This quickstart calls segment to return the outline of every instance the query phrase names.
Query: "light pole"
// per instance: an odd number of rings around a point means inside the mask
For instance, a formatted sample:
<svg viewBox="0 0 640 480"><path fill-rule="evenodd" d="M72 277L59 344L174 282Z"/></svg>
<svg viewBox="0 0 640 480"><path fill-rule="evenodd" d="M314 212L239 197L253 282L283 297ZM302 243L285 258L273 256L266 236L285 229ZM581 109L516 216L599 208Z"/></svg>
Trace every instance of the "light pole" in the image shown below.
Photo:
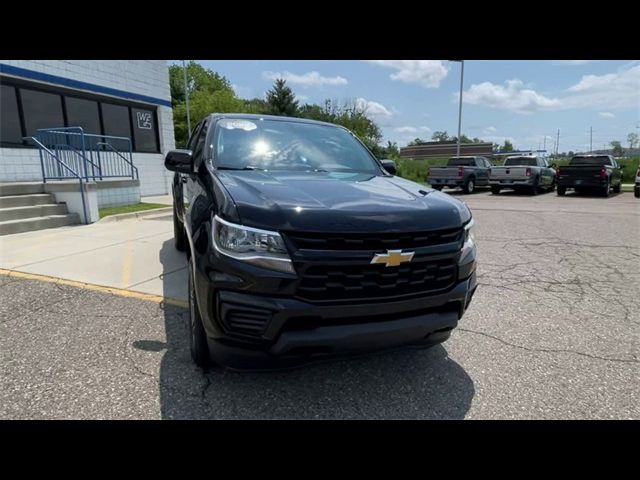
<svg viewBox="0 0 640 480"><path fill-rule="evenodd" d="M185 94L186 108L187 120L188 134L187 138L190 138L191 134L190 115L189 102L189 98L187 82L187 74L185 60L182 60L183 66L184 84Z"/></svg>
<svg viewBox="0 0 640 480"><path fill-rule="evenodd" d="M461 156L460 155L461 133L462 104L463 98L463 88L464 66L464 60L449 60L455 62L461 62L460 90L459 101L459 112L458 125L457 148L457 157Z"/></svg>

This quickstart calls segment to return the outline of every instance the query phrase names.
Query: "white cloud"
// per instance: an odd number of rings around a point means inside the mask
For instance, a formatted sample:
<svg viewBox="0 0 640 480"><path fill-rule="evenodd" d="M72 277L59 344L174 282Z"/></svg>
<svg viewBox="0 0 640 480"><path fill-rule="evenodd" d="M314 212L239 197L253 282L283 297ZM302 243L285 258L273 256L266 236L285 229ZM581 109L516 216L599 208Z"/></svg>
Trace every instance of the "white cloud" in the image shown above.
<svg viewBox="0 0 640 480"><path fill-rule="evenodd" d="M578 83L566 89L570 94L565 101L567 108L577 108L593 106L604 106L609 109L614 108L640 108L640 65L633 66L621 69L614 73L599 75L584 75Z"/></svg>
<svg viewBox="0 0 640 480"><path fill-rule="evenodd" d="M492 126L489 126L483 129L483 134L489 134L494 133L498 130L496 128Z"/></svg>
<svg viewBox="0 0 640 480"><path fill-rule="evenodd" d="M364 110L372 116L377 117L389 117L393 115L392 112L380 103L373 101L367 100L363 98L357 98L355 101L357 107Z"/></svg>
<svg viewBox="0 0 640 480"><path fill-rule="evenodd" d="M322 76L319 72L315 71L308 72L300 75L286 71L282 73L280 72L264 71L262 74L263 78L267 80L275 80L281 78L292 84L296 84L306 86L323 86L327 85L332 86L339 86L348 84L348 80L340 76L330 77Z"/></svg>
<svg viewBox="0 0 640 480"><path fill-rule="evenodd" d="M485 82L478 84L473 84L463 95L464 102L475 105L483 105L495 108L513 111L519 113L528 114L540 110L558 108L561 104L561 100L554 98L549 98L541 94L530 88L526 88L524 83L518 79L507 80L504 85L500 85L489 82ZM456 101L457 101L459 94L454 94Z"/></svg>
<svg viewBox="0 0 640 480"><path fill-rule="evenodd" d="M409 83L415 83L427 88L439 87L443 79L447 76L449 69L439 60L371 60L368 62L378 65L396 70L396 72L390 75L390 79Z"/></svg>
<svg viewBox="0 0 640 480"><path fill-rule="evenodd" d="M593 61L594 60L555 60L551 62L554 63L562 65L566 65L575 66L584 65Z"/></svg>
<svg viewBox="0 0 640 480"><path fill-rule="evenodd" d="M302 103L307 102L310 98L309 96L302 94L300 94L296 93L295 96L296 100L300 103Z"/></svg>
<svg viewBox="0 0 640 480"><path fill-rule="evenodd" d="M614 118L615 116L616 115L611 112L599 112L599 115L605 118Z"/></svg>
<svg viewBox="0 0 640 480"><path fill-rule="evenodd" d="M402 127L398 127L394 128L394 131L400 133L415 133L419 130L415 127L411 126L400 126Z"/></svg>
<svg viewBox="0 0 640 480"><path fill-rule="evenodd" d="M411 126L399 126L401 127L396 127L395 126L394 131L400 133L404 133L411 134L416 133L420 131L425 132L430 132L431 128L424 126L417 127Z"/></svg>

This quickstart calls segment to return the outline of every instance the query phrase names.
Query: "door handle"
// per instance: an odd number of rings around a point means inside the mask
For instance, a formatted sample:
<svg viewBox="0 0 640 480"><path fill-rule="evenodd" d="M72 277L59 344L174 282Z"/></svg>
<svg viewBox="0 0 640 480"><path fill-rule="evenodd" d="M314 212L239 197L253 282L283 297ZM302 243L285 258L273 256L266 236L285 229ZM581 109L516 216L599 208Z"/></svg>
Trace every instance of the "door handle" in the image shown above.
<svg viewBox="0 0 640 480"><path fill-rule="evenodd" d="M188 181L187 177L183 176L182 178L181 176L181 182L183 183L187 183Z"/></svg>

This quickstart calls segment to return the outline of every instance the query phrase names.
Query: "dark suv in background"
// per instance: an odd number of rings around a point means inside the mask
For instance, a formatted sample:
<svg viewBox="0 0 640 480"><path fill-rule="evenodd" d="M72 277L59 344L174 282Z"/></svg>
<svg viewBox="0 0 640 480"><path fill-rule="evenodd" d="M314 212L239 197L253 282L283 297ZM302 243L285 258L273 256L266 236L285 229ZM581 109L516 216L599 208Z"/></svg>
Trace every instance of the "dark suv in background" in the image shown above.
<svg viewBox="0 0 640 480"><path fill-rule="evenodd" d="M227 114L207 116L195 129L186 149L167 153L165 166L176 173L173 182L175 245L186 252L189 260L190 342L193 360L203 368L214 362L240 369L288 366L320 358L404 346L430 347L447 339L469 305L476 288L476 253L471 212L465 204L447 195L392 175L396 166L390 161L379 162L350 131L335 125L296 118Z"/></svg>

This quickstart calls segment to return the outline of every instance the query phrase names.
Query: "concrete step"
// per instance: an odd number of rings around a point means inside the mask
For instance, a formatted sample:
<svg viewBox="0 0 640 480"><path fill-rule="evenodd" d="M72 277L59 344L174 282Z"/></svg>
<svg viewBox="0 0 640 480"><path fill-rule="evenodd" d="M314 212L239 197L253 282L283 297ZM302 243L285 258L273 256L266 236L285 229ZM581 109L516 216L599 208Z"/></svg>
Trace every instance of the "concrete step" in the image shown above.
<svg viewBox="0 0 640 480"><path fill-rule="evenodd" d="M81 222L78 213L71 213L73 214L43 216L26 219L12 220L0 222L0 236L31 231L77 224Z"/></svg>
<svg viewBox="0 0 640 480"><path fill-rule="evenodd" d="M44 193L44 184L41 182L12 182L10 183L0 183L0 196L19 195L23 195L39 193Z"/></svg>
<svg viewBox="0 0 640 480"><path fill-rule="evenodd" d="M48 204L56 203L55 198L52 194L44 193L37 193L35 194L30 194L10 196L0 196L0 208L8 208L26 206L30 206Z"/></svg>
<svg viewBox="0 0 640 480"><path fill-rule="evenodd" d="M68 213L66 204L41 204L43 205L25 206L6 208L0 208L0 222L12 220L16 220L37 217L42 217L54 215L63 215Z"/></svg>

